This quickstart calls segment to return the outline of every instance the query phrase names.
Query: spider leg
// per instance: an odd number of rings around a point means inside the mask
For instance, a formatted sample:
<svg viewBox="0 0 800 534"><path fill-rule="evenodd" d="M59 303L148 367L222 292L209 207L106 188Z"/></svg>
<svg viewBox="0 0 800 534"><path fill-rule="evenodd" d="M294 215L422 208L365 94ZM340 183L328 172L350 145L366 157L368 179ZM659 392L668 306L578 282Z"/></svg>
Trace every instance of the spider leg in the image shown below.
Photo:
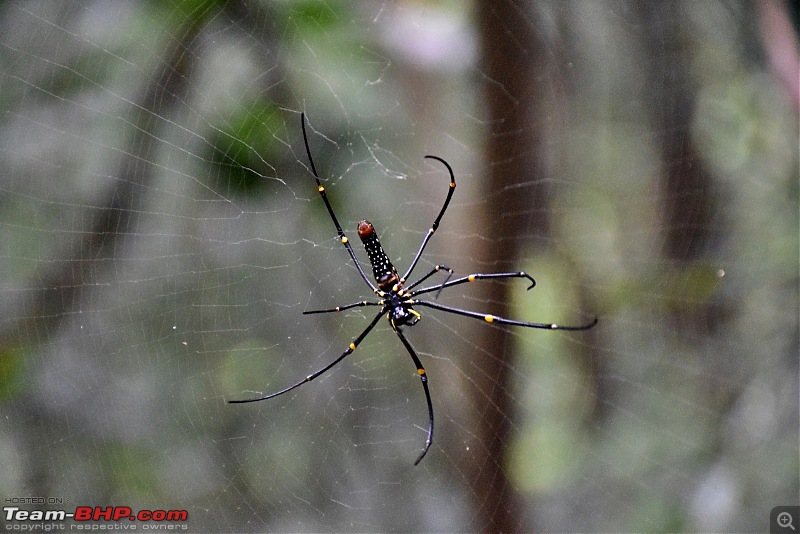
<svg viewBox="0 0 800 534"><path fill-rule="evenodd" d="M400 280L401 284L405 282L412 272L420 258L428 242L438 227L443 216L449 204L454 192L456 185L453 171L450 165L443 159L439 157L431 155L426 155L425 158L437 160L445 165L450 175L450 183L448 193L444 203L438 215L424 238L418 251L407 271Z"/></svg>
<svg viewBox="0 0 800 534"><path fill-rule="evenodd" d="M227 401L230 403L244 403L255 402L269 399L286 393L304 384L313 380L339 363L347 356L352 353L368 334L376 325L380 319L385 314L386 310L381 310L359 336L353 340L349 346L339 357L329 364L307 376L303 380L291 386L279 391L261 397L249 399Z"/></svg>
<svg viewBox="0 0 800 534"><path fill-rule="evenodd" d="M432 443L434 427L434 416L432 404L428 386L428 381L426 372L416 353L399 328L394 328L395 332L409 353L413 361L417 368L417 372L421 380L427 402L429 417L429 425L425 447L414 463L415 466L419 464L421 460L425 457Z"/></svg>
<svg viewBox="0 0 800 534"><path fill-rule="evenodd" d="M375 302L373 301L362 301L337 307L330 309L313 310L303 311L302 314L320 314L325 313L338 312L358 307L371 306L381 306L385 303L383 300Z"/></svg>
<svg viewBox="0 0 800 534"><path fill-rule="evenodd" d="M415 306L424 306L455 314L478 319L491 323L542 329L558 330L577 331L590 329L597 324L599 318L595 317L590 323L578 326L566 326L555 324L527 322L508 319L492 315L452 307L428 301L415 300L409 299L403 303Z"/></svg>
<svg viewBox="0 0 800 534"><path fill-rule="evenodd" d="M418 280L403 289L403 293L407 293L407 292L420 284L424 281L438 272L443 271L447 271L448 275L442 284L438 286L440 290L444 288L446 283L449 281L453 274L453 270L445 265L435 265L432 270Z"/></svg>
<svg viewBox="0 0 800 534"><path fill-rule="evenodd" d="M373 292L381 296L381 292L368 277L361 266L355 253L339 222L329 201L324 187L321 183L311 153L306 131L306 126L305 113L301 113L301 124L305 147L312 171L317 185L317 189L323 201L336 228L340 242L344 245L347 251L353 260L362 278L367 284Z"/></svg>
<svg viewBox="0 0 800 534"><path fill-rule="evenodd" d="M461 284L478 280L513 278L524 278L530 281L531 285L526 289L530 290L535 286L536 282L530 275L522 271L510 273L492 273L488 274L480 273L471 274L445 283L440 285L426 287L412 292L409 296L413 297L422 294L429 293L433 291L440 291L446 288Z"/></svg>

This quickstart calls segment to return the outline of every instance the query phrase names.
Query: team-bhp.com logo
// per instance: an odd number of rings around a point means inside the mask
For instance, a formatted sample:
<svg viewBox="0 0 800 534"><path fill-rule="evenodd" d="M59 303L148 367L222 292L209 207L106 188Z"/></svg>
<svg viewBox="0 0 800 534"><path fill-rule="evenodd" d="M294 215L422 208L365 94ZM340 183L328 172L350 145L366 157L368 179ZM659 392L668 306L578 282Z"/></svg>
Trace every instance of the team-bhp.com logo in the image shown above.
<svg viewBox="0 0 800 534"><path fill-rule="evenodd" d="M158 525L141 524L142 529L159 529L160 524L188 521L188 512L184 510L141 510L135 513L130 507L124 506L94 507L84 506L77 506L74 511L58 510L28 510L15 506L4 506L3 511L4 519L8 522L24 523L29 522L44 522L51 523L71 520L75 522L88 523L134 521L145 523L157 523ZM81 525L72 524L71 526L82 530ZM84 528L90 528L88 524ZM135 524L130 526L135 528Z"/></svg>

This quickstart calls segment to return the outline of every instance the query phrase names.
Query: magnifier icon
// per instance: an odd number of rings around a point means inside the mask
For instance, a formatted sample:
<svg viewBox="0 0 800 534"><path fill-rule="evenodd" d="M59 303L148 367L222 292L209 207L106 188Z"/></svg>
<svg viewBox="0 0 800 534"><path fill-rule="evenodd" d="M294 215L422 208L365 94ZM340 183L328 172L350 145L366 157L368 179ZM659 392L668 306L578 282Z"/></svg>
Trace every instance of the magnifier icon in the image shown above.
<svg viewBox="0 0 800 534"><path fill-rule="evenodd" d="M783 528L790 527L793 531L797 531L793 525L792 520L793 520L792 515L788 512L782 512L778 514L776 520L779 526Z"/></svg>

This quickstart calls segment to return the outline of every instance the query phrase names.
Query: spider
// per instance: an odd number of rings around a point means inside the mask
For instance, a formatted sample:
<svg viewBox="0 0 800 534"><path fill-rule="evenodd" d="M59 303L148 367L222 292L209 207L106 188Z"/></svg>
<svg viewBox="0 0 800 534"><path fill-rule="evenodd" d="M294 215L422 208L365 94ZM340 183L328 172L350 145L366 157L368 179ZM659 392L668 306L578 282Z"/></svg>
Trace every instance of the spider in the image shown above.
<svg viewBox="0 0 800 534"><path fill-rule="evenodd" d="M367 276L337 218L321 182L312 157L307 135L305 114L301 112L301 127L306 151L318 191L337 230L339 239L351 257L361 277L380 300L374 301L365 300L328 309L304 311L303 314L318 314L339 312L359 307L379 307L379 311L363 331L355 338L338 358L295 384L279 391L256 398L228 401L232 403L245 403L262 401L279 396L315 379L338 364L355 350L385 315L392 329L409 354L416 367L424 392L427 404L429 421L425 446L414 463L415 467L425 457L432 444L434 428L434 415L426 371L415 351L405 336L403 328L415 325L422 316L413 307L425 307L481 320L489 323L542 329L578 331L590 329L598 323L597 318L587 324L575 326L527 322L508 319L484 313L455 308L427 300L417 299L422 295L434 293L435 300L444 289L479 280L521 278L530 282L528 291L536 285L534 279L524 271L500 273L477 273L452 279L453 270L445 265L437 264L426 274L406 287L406 282L418 263L429 241L437 229L454 193L456 185L454 173L448 162L438 156L426 155L425 158L436 160L445 166L450 176L449 190L443 205L405 273L400 276L381 246L374 226L368 220L360 220L357 225L357 232L365 248L373 271L374 283ZM448 272L446 279L440 284L414 289L432 276L441 271Z"/></svg>

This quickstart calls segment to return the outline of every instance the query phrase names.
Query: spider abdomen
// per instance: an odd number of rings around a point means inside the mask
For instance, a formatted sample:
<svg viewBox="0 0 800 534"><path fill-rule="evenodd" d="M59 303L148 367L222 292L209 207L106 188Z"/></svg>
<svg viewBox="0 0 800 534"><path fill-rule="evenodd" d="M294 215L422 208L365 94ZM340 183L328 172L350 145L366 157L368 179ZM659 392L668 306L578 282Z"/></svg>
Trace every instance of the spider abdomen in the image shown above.
<svg viewBox="0 0 800 534"><path fill-rule="evenodd" d="M360 220L357 227L358 234L363 243L373 270L373 274L379 288L383 291L390 292L399 280L398 273L381 246L374 227L369 221Z"/></svg>

